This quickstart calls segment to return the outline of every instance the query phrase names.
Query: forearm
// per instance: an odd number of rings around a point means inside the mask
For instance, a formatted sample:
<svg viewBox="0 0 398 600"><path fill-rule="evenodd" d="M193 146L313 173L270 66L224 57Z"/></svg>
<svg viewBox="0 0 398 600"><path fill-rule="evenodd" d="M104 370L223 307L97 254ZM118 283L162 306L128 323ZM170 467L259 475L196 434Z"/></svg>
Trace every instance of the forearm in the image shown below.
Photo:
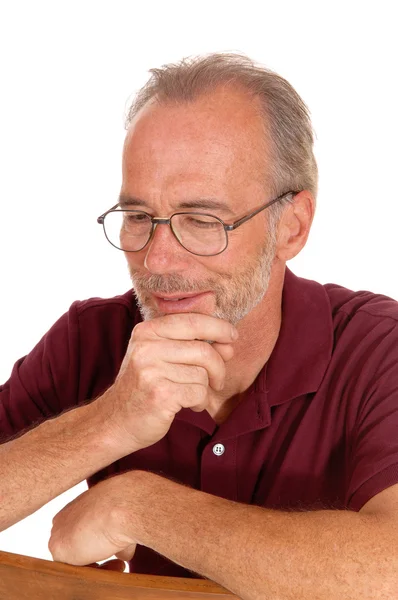
<svg viewBox="0 0 398 600"><path fill-rule="evenodd" d="M116 443L109 426L109 419L105 418L101 403L95 402L69 411L45 422L21 436L7 443L0 445L0 531L5 529L34 512L49 501L127 453L123 448ZM108 398L103 397L104 405Z"/></svg>
<svg viewBox="0 0 398 600"><path fill-rule="evenodd" d="M396 548L397 528L371 515L363 515L346 511L323 511L302 513L273 511L231 502L184 487L164 479L152 476L150 485L146 482L146 493L151 502L144 498L136 520L132 520L137 541L151 548L183 566L221 584L245 600L342 600L371 600L376 599L395 600L398 596L398 562Z"/></svg>

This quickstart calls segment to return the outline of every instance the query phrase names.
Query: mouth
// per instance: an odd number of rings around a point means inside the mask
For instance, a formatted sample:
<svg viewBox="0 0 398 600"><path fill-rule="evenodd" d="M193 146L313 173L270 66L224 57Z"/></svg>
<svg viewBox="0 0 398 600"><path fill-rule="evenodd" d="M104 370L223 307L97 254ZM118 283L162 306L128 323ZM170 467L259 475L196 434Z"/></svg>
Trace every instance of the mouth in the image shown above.
<svg viewBox="0 0 398 600"><path fill-rule="evenodd" d="M169 301L177 301L182 299L194 297L207 292L198 292L186 293L183 292L172 295L165 295L155 294L154 296L162 300Z"/></svg>
<svg viewBox="0 0 398 600"><path fill-rule="evenodd" d="M192 312L193 311L199 312L200 305L203 305L206 299L210 296L211 292L187 293L182 292L174 295L153 295L158 310L164 313Z"/></svg>

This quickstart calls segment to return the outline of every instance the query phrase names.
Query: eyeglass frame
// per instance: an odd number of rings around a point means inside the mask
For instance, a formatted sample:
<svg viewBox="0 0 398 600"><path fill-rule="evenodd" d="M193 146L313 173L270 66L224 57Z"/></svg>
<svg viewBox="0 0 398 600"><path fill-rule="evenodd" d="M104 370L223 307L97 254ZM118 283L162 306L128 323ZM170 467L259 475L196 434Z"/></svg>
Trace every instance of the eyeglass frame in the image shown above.
<svg viewBox="0 0 398 600"><path fill-rule="evenodd" d="M106 238L112 246L124 252L139 252L147 246L151 239L158 224L162 224L169 225L172 233L179 244L187 251L197 256L217 256L227 249L229 241L228 232L236 229L267 208L289 195L293 196L287 201L291 203L299 191L289 191L280 195L253 212L230 224L225 223L222 219L212 214L199 212L188 212L184 211L173 213L169 218L157 217L153 217L145 211L132 209L122 209L119 211L114 210L121 204L116 204L97 218L97 223L102 224ZM200 215L211 217L219 221L222 225L226 234L226 244L222 251L213 254L204 255L192 252L185 247L178 238L171 225L171 220L174 216L183 214ZM148 216L151 222L151 229L147 242L138 250L124 250L111 242L106 233L105 224L105 217L112 212L137 212L142 213Z"/></svg>

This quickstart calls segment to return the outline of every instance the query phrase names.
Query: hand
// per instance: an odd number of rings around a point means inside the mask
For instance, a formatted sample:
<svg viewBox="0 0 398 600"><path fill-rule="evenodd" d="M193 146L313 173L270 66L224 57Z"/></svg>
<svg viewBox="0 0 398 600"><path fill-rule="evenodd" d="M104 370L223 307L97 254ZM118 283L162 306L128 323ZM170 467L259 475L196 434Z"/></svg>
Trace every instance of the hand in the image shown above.
<svg viewBox="0 0 398 600"><path fill-rule="evenodd" d="M203 314L186 313L169 315L140 323L133 330L126 354L114 384L97 402L101 402L114 425L118 441L125 439L130 446L130 452L152 445L165 436L176 414L184 407L198 412L211 408L211 392L219 392L223 389L226 369L224 363L233 357L232 343L237 336L236 329L227 321ZM211 345L205 340L213 340Z"/></svg>
<svg viewBox="0 0 398 600"><path fill-rule="evenodd" d="M134 491L132 480L134 472L109 478L79 496L66 506L54 517L50 540L48 546L54 560L75 565L90 566L97 562L116 555L119 561L109 561L98 568L123 571L120 561L128 561L134 556L136 541L126 534L127 527L134 524L134 511L132 499ZM129 510L124 510L124 503L129 497Z"/></svg>

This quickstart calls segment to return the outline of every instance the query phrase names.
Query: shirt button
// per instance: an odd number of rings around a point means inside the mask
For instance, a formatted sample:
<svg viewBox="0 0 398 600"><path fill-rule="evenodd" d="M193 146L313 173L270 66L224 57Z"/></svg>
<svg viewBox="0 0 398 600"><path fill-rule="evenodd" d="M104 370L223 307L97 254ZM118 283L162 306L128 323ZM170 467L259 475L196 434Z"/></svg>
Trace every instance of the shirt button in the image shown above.
<svg viewBox="0 0 398 600"><path fill-rule="evenodd" d="M225 446L223 444L219 443L218 443L213 446L213 452L216 456L220 456L224 454L225 450Z"/></svg>

